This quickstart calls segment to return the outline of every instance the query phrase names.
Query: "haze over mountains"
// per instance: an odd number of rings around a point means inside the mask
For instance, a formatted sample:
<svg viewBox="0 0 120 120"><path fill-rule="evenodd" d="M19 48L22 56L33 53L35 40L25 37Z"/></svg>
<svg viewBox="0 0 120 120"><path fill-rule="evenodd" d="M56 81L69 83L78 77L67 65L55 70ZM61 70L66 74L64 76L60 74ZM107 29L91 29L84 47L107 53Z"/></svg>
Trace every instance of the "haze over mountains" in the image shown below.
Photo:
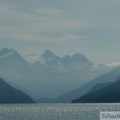
<svg viewBox="0 0 120 120"><path fill-rule="evenodd" d="M70 91L60 96L53 101L60 102L62 102L67 103L79 98L83 96L88 93L96 91L103 88L103 87L107 87L105 86L110 85L110 83L115 81L120 75L120 66L116 67L111 71L105 74L101 75L98 77L88 82L82 86L81 86ZM88 101L89 103L89 98ZM39 101L41 101L40 99Z"/></svg>
<svg viewBox="0 0 120 120"><path fill-rule="evenodd" d="M32 98L36 99L40 98L45 97L55 98L75 88L79 87L92 80L104 73L111 71L111 67L108 66L110 65L95 65L84 56L83 54L79 53L75 54L72 56L66 55L61 58L49 50L45 50L45 52L41 55L31 55L21 56L17 51L13 49L3 48L0 52L0 76L6 80L15 84L18 84L22 90L32 96Z"/></svg>

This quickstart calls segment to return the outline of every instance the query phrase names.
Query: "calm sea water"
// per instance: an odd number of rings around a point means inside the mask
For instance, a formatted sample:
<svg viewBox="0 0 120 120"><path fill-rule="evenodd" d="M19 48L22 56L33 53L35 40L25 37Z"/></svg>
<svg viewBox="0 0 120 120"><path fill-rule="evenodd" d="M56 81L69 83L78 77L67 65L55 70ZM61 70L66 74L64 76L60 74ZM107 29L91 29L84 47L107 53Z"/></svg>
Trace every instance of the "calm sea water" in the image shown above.
<svg viewBox="0 0 120 120"><path fill-rule="evenodd" d="M0 107L0 120L99 120L100 118L100 111L120 111L120 104L12 104L4 105L6 104L1 104Z"/></svg>

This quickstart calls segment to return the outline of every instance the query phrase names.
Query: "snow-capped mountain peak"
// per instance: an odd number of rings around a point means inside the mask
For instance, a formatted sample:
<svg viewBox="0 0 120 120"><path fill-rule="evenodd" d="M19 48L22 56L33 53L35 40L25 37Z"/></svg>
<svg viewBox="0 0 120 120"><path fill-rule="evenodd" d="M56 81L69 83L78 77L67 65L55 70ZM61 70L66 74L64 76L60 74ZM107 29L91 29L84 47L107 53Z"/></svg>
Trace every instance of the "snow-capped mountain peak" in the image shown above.
<svg viewBox="0 0 120 120"><path fill-rule="evenodd" d="M1 67L6 68L10 67L9 68L11 67L11 69L16 69L17 68L18 69L22 67L23 66L27 66L27 63L19 53L15 50L14 49L2 48L0 52L0 63Z"/></svg>
<svg viewBox="0 0 120 120"><path fill-rule="evenodd" d="M79 53L75 54L74 54L71 59L73 60L71 61L79 64L83 64L86 63L90 65L93 65L93 63L88 60L83 54Z"/></svg>
<svg viewBox="0 0 120 120"><path fill-rule="evenodd" d="M6 57L17 53L16 50L13 49L3 48L2 49L0 52L0 57Z"/></svg>
<svg viewBox="0 0 120 120"><path fill-rule="evenodd" d="M60 60L60 57L56 55L52 52L49 50L45 50L43 54L42 53L42 58L44 58L46 60L52 60L50 59L55 60L57 61Z"/></svg>

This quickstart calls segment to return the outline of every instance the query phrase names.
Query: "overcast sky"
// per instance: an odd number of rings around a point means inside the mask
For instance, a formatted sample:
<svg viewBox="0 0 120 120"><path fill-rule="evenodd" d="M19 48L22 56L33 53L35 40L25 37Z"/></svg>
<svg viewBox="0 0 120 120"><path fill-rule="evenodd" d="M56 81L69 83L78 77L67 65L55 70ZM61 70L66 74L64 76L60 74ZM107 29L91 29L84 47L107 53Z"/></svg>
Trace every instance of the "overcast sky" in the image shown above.
<svg viewBox="0 0 120 120"><path fill-rule="evenodd" d="M60 56L67 54L71 55L75 53L82 53L94 63L104 63L116 61L120 61L120 0L0 0L0 49L4 47L12 48L17 49L19 53L23 55L33 53L41 54L45 49L49 49L55 53Z"/></svg>

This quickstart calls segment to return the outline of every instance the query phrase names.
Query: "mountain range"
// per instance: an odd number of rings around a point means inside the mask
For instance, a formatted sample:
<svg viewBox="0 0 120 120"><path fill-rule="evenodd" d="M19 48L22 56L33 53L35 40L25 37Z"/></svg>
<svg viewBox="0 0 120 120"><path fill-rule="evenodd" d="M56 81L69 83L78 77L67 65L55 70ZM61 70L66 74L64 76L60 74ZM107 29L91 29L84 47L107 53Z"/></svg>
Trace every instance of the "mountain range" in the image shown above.
<svg viewBox="0 0 120 120"><path fill-rule="evenodd" d="M94 79L79 87L71 90L72 91L67 92L64 94L60 96L55 99L46 98L42 99L44 98L38 100L38 102L46 102L50 101L52 103L68 103L72 102L75 99L77 99L88 93L90 93L98 90L111 84L111 82L114 82L120 75L120 66L116 67L111 71L102 75L101 75L98 77Z"/></svg>
<svg viewBox="0 0 120 120"><path fill-rule="evenodd" d="M62 57L59 57L49 50L45 50L43 54L41 55L32 54L32 55L21 56L17 51L13 49L3 48L0 52L0 76L10 83L15 83L11 85L16 86L14 85L19 85L19 89L30 95L34 99L36 100L40 98L47 98L45 97L52 98L60 98L66 94L69 94L69 90L70 91L75 88L81 87L92 80L103 74L111 71L111 67L105 64L99 65L95 65L82 54L80 53L75 54L72 56L66 55ZM68 101L72 99L68 97ZM74 97L75 98L79 96Z"/></svg>

